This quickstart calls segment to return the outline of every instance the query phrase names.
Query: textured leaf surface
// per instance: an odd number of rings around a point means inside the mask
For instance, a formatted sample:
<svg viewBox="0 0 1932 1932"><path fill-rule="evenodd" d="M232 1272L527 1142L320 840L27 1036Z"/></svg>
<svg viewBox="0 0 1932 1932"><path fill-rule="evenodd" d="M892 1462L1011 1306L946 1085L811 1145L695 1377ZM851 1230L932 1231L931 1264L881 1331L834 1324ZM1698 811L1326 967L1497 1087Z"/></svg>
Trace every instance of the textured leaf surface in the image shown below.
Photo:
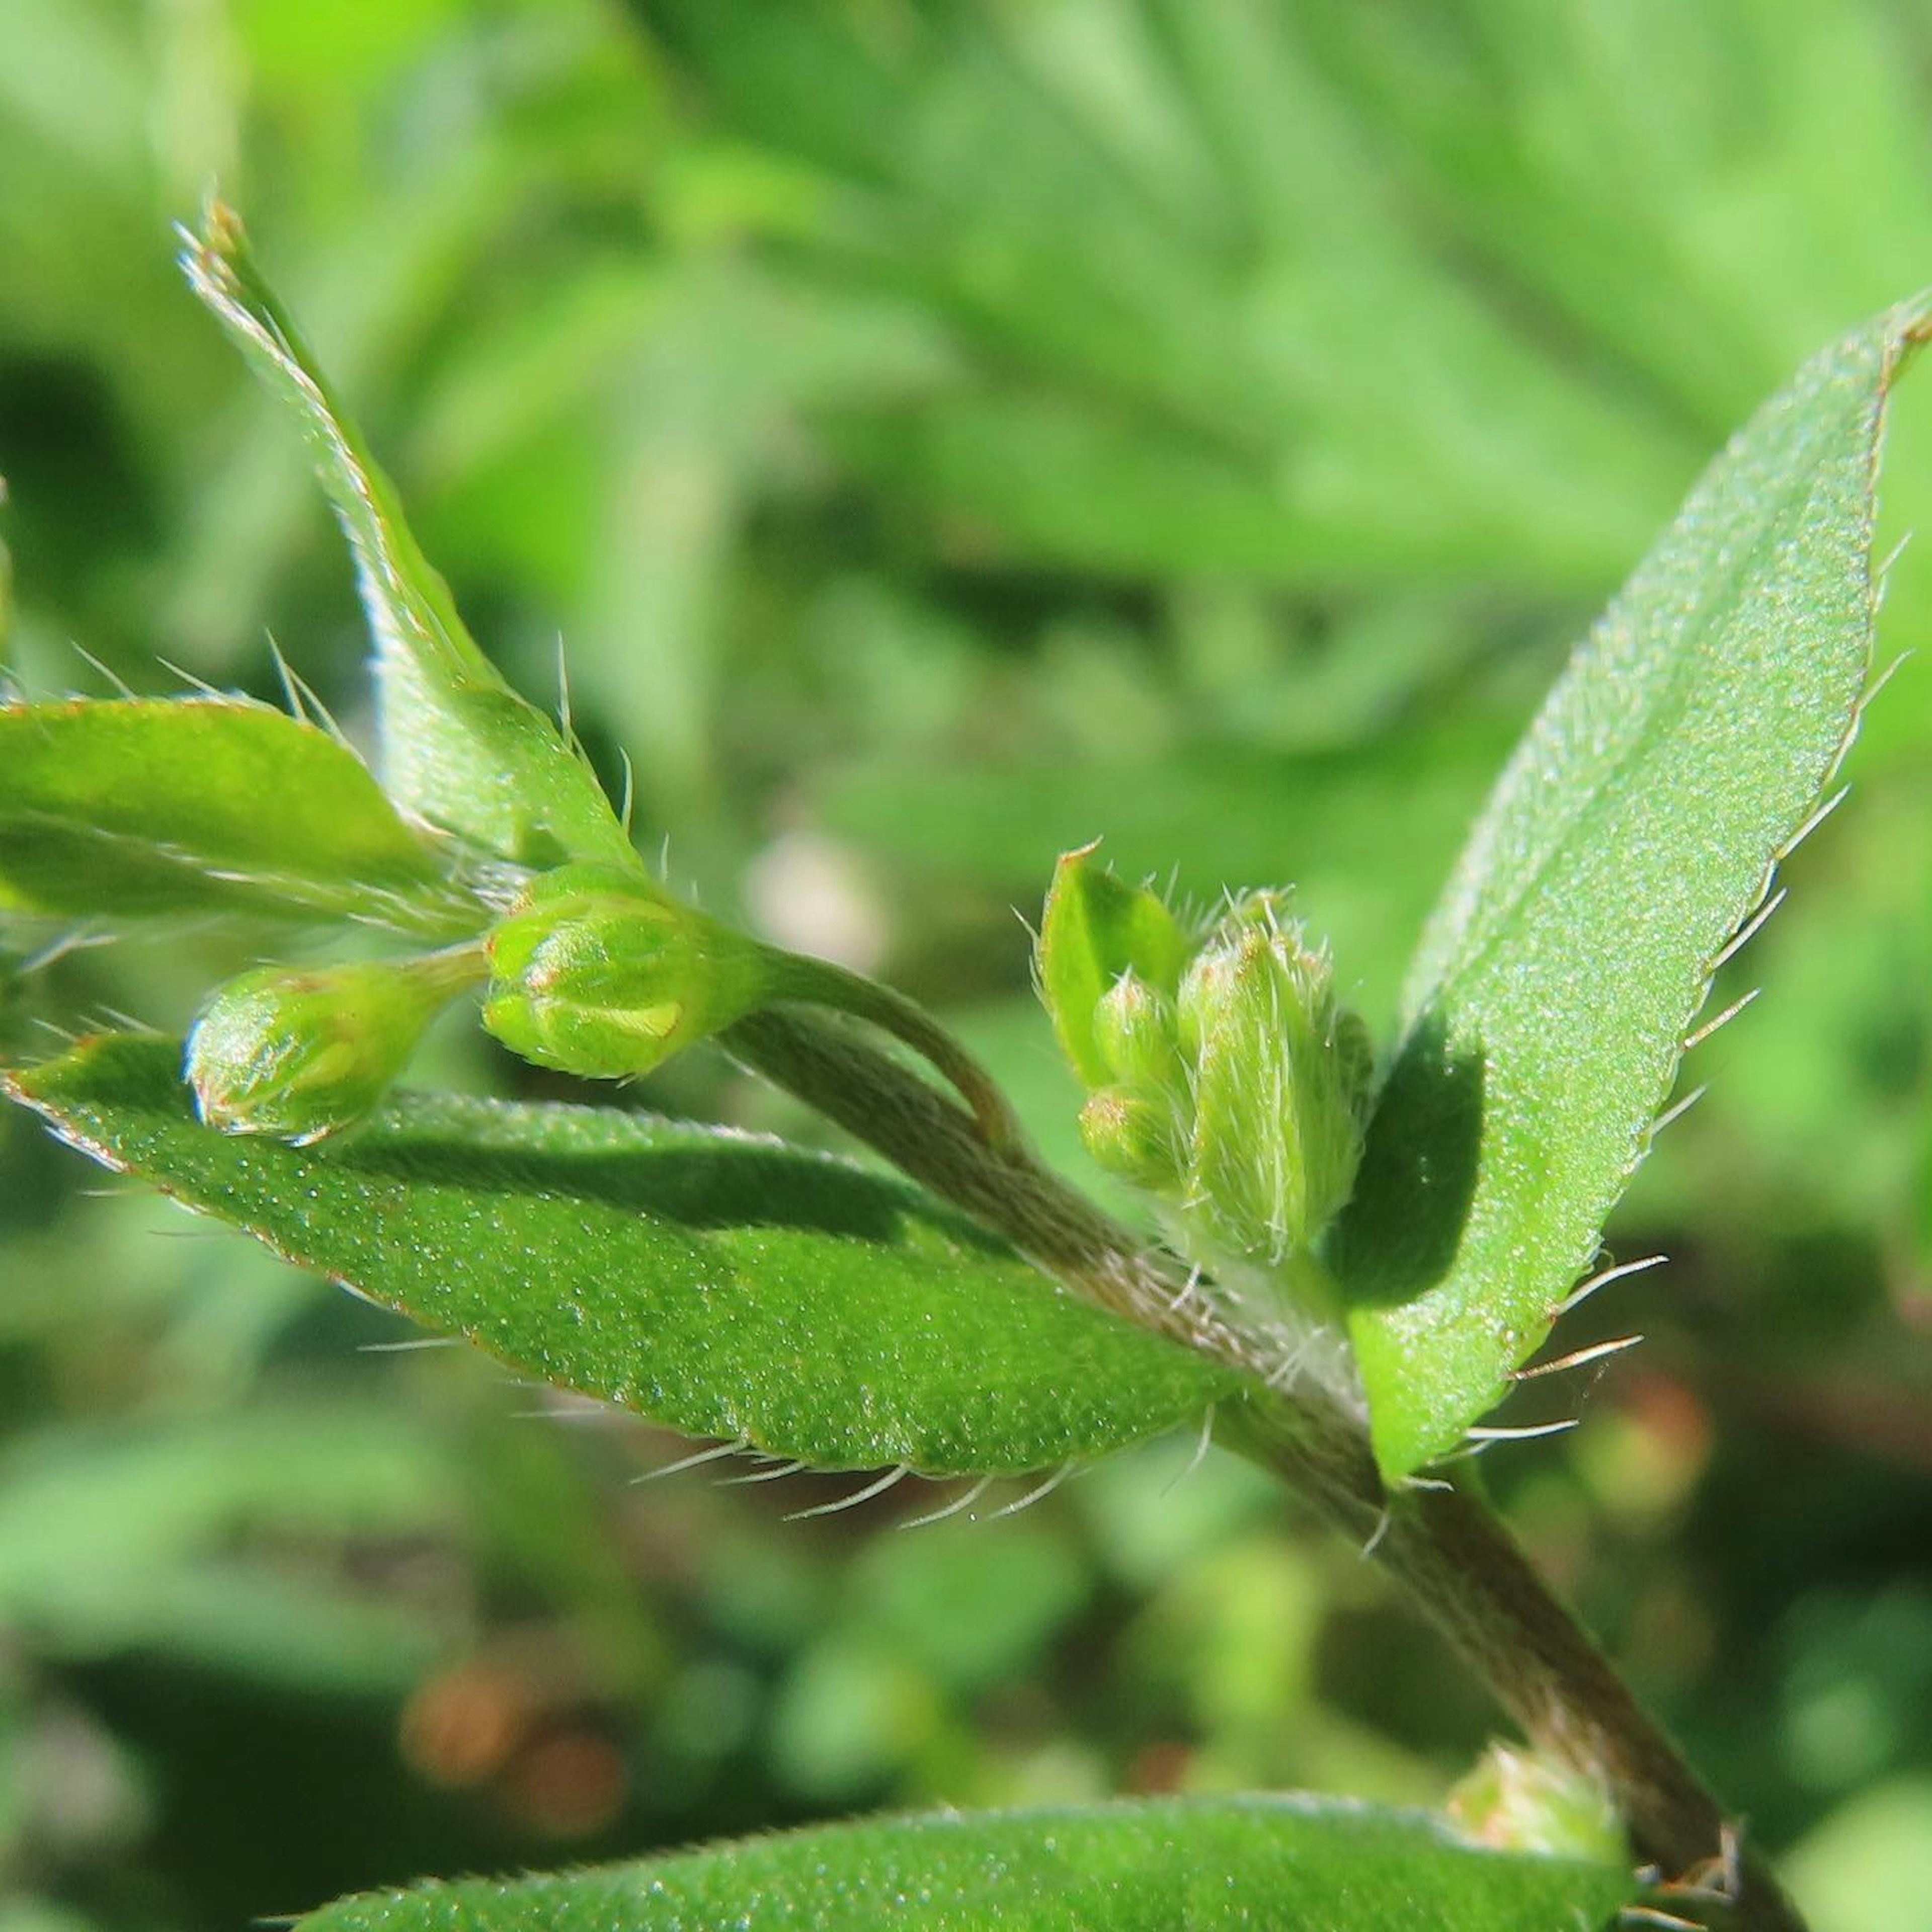
<svg viewBox="0 0 1932 1932"><path fill-rule="evenodd" d="M1025 1264L904 1184L776 1143L600 1108L509 1106L460 1099L404 1096L346 1142L309 1149L220 1137L194 1122L169 1043L116 1035L97 1040L9 1083L75 1145L433 1328L460 1333L524 1372L627 1406L668 1425L832 1469L904 1464L927 1474L1024 1472L1099 1453L1202 1416L1227 1379L1190 1353L1067 1298Z"/></svg>
<svg viewBox="0 0 1932 1932"><path fill-rule="evenodd" d="M355 755L321 730L257 704L199 700L80 701L0 707L0 904L32 913L86 917L238 910L304 919L377 913L404 925L434 930L464 926L464 901L447 887L439 854L404 821ZM466 925L481 922L472 905Z"/></svg>
<svg viewBox="0 0 1932 1932"><path fill-rule="evenodd" d="M1124 1803L1089 1809L925 1816L839 1826L557 1876L432 1884L411 1892L352 1897L302 1920L297 1932L718 1932L748 1926L794 1927L799 1932L869 1932L884 1924L958 1932L997 1924L1015 1932L1197 1932L1263 1926L1287 1932L1581 1932L1607 1925L1636 1889L1626 1873L1600 1867L1479 1851L1454 1840L1428 1818L1278 1797Z"/></svg>
<svg viewBox="0 0 1932 1932"><path fill-rule="evenodd" d="M483 656L462 622L446 582L427 561L405 521L397 494L332 392L302 337L261 276L232 214L217 208L183 258L190 280L300 430L318 478L349 539L374 636L386 787L404 808L461 836L484 850L524 865L550 866L570 857L636 862L628 841L591 772L558 728L513 691Z"/></svg>
<svg viewBox="0 0 1932 1932"><path fill-rule="evenodd" d="M1454 1448L1547 1335L1556 1306L1593 1260L1604 1219L1644 1152L1720 952L1764 894L1774 863L1800 829L1849 740L1868 668L1874 610L1870 548L1876 469L1887 392L1925 318L1922 310L1891 313L1822 353L1750 424L1705 476L1662 540L1576 654L1502 778L1426 932L1405 998L1406 1030L1371 1129L1367 1157L1334 1257L1354 1306L1351 1322L1384 1472L1400 1475Z"/></svg>

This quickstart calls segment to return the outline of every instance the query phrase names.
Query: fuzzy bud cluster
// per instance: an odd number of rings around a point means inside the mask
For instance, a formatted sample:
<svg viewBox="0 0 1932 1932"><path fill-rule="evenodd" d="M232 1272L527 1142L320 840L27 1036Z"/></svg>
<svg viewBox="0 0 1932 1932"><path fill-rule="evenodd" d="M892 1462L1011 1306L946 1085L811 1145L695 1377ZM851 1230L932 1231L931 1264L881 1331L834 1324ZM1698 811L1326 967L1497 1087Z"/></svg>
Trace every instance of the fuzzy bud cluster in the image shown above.
<svg viewBox="0 0 1932 1932"><path fill-rule="evenodd" d="M1258 893L1238 902L1194 944L1153 892L1129 886L1094 862L1090 848L1061 860L1043 920L1038 964L1041 989L1064 1049L1090 1091L1080 1121L1084 1142L1099 1163L1159 1197L1217 1252L1273 1264L1309 1249L1350 1196L1360 1159L1374 1071L1370 1042L1360 1019L1334 998L1330 959L1282 915L1280 895Z"/></svg>

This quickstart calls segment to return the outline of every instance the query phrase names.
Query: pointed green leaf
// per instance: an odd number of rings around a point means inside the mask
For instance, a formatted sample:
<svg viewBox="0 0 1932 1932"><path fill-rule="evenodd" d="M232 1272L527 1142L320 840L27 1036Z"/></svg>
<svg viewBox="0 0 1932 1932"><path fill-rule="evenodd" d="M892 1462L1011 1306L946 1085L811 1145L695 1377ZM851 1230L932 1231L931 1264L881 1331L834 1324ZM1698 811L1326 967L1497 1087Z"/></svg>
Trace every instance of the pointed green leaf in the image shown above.
<svg viewBox="0 0 1932 1932"><path fill-rule="evenodd" d="M1264 1926L1281 1932L1598 1932L1637 1892L1628 1873L1606 1867L1481 1850L1454 1839L1429 1817L1284 1796L1138 1801L1092 1808L905 1817L822 1828L627 1864L502 1881L472 1880L350 1898L300 1920L296 1932L701 1932L770 1925L802 1932L869 1932L888 1924L915 1932L962 1932L995 1925L1012 1932L1229 1932Z"/></svg>
<svg viewBox="0 0 1932 1932"><path fill-rule="evenodd" d="M1170 998L1178 988L1186 953L1186 941L1173 915L1152 890L1129 886L1095 858L1096 844L1063 854L1059 859L1043 915L1037 957L1041 994L1067 1058L1089 1086L1103 1086L1114 1077L1095 1034L1096 1010L1116 980L1129 972Z"/></svg>
<svg viewBox="0 0 1932 1932"><path fill-rule="evenodd" d="M0 908L56 916L103 918L232 911L304 920L371 916L414 931L473 931L483 920L480 908L448 883L444 856L399 817L359 759L325 731L266 707L240 700L112 700L0 706Z"/></svg>
<svg viewBox="0 0 1932 1932"><path fill-rule="evenodd" d="M350 542L374 638L385 785L405 810L463 837L482 850L523 865L546 867L572 858L638 863L628 838L586 764L556 726L512 690L469 636L444 580L428 562L406 523L395 492L337 400L303 340L256 266L237 218L219 206L211 210L202 236L188 238L182 262L190 281L299 428L316 471Z"/></svg>
<svg viewBox="0 0 1932 1932"><path fill-rule="evenodd" d="M1006 1250L904 1184L776 1143L610 1110L404 1096L345 1143L307 1148L225 1138L196 1124L169 1042L114 1035L10 1079L10 1089L90 1155L256 1235L273 1248L434 1328L460 1333L527 1373L627 1406L668 1425L831 1469L903 1464L923 1474L1017 1473L1095 1454L1202 1417L1231 1378L1190 1353L1068 1298Z"/></svg>
<svg viewBox="0 0 1932 1932"><path fill-rule="evenodd" d="M1406 1028L1372 1126L1363 1170L1332 1257L1354 1306L1351 1321L1384 1471L1401 1475L1455 1448L1546 1336L1559 1303L1594 1260L1604 1220L1645 1151L1719 955L1758 902L1848 744L1868 670L1874 607L1870 550L1875 476L1890 385L1927 325L1918 307L1886 315L1823 352L1756 416L1705 475L1671 527L1575 656L1500 782L1426 932L1406 996Z"/></svg>

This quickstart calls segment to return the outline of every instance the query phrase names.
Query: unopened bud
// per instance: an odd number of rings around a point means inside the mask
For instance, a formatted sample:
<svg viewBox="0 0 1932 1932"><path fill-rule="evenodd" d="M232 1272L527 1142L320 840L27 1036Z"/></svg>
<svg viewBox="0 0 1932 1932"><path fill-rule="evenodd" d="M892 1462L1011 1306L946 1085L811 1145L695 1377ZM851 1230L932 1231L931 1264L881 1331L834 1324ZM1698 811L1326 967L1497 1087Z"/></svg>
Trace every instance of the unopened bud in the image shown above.
<svg viewBox="0 0 1932 1932"><path fill-rule="evenodd" d="M765 945L670 897L631 870L591 864L564 867L536 880L516 910L487 938L491 980L483 1012L484 1028L524 1058L584 1078L624 1078L648 1072L682 1050L772 1005L796 1004L828 1007L875 1023L926 1057L966 1099L987 1143L999 1148L1018 1144L1019 1132L1002 1095L982 1069L913 1003L888 988L828 962Z"/></svg>
<svg viewBox="0 0 1932 1932"><path fill-rule="evenodd" d="M1096 1162L1108 1172L1150 1190L1166 1192L1180 1180L1180 1136L1173 1107L1162 1094L1118 1085L1101 1089L1090 1096L1078 1118L1082 1142Z"/></svg>
<svg viewBox="0 0 1932 1932"><path fill-rule="evenodd" d="M1120 978L1099 1002L1094 1016L1093 1034L1098 1052L1115 1082L1165 1089L1181 1078L1174 1001L1130 970Z"/></svg>
<svg viewBox="0 0 1932 1932"><path fill-rule="evenodd" d="M734 1023L772 998L773 953L688 906L651 893L630 874L598 866L571 866L545 876L487 939L491 980L483 1016L485 1028L525 1059L583 1077L621 1078L647 1072L681 1050Z"/></svg>
<svg viewBox="0 0 1932 1932"><path fill-rule="evenodd" d="M1569 1858L1606 1864L1623 1864L1629 1858L1628 1832L1604 1784L1582 1772L1520 1748L1496 1743L1456 1786L1448 1802L1450 1816L1466 1835L1480 1844L1501 1850Z"/></svg>
<svg viewBox="0 0 1932 1932"><path fill-rule="evenodd" d="M1334 998L1328 956L1304 944L1299 928L1278 922L1272 901L1260 900L1236 910L1194 961L1180 988L1179 1032L1194 1064L1194 1114L1187 1188L1217 1241L1238 1252L1278 1259L1308 1248L1349 1198L1360 1157L1370 1088L1372 1056L1361 1021Z"/></svg>
<svg viewBox="0 0 1932 1932"><path fill-rule="evenodd" d="M463 948L411 961L360 963L306 972L272 967L243 974L218 989L204 1007L188 1036L183 1067L203 1123L226 1133L272 1135L304 1145L360 1121L376 1106L439 1010L481 976L481 955Z"/></svg>

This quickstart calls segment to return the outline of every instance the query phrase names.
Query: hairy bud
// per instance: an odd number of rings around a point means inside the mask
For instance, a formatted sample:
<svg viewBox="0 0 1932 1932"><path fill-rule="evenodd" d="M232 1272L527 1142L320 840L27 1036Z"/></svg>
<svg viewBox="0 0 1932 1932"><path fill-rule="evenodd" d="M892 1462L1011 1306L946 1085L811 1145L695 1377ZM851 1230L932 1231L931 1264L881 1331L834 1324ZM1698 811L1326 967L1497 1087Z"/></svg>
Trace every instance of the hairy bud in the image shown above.
<svg viewBox="0 0 1932 1932"><path fill-rule="evenodd" d="M1519 1747L1495 1743L1450 1794L1448 1809L1451 1819L1475 1842L1498 1850L1621 1865L1630 1857L1627 1831L1606 1789L1598 1780L1574 1768Z"/></svg>
<svg viewBox="0 0 1932 1932"><path fill-rule="evenodd" d="M410 961L354 964L308 972L272 967L244 974L220 988L203 1008L187 1040L184 1070L203 1123L226 1133L269 1135L305 1145L362 1120L376 1106L441 1007L481 976L481 955L466 947Z"/></svg>
<svg viewBox="0 0 1932 1932"><path fill-rule="evenodd" d="M1180 1126L1168 1096L1158 1090L1138 1090L1127 1086L1112 1086L1095 1091L1083 1108L1078 1122L1082 1143L1096 1162L1106 1169L1151 1191L1162 1192L1177 1187L1181 1179Z"/></svg>
<svg viewBox="0 0 1932 1932"><path fill-rule="evenodd" d="M1188 1168L1193 1194L1218 1243L1235 1252L1276 1260L1308 1248L1348 1198L1360 1161L1372 1060L1360 1019L1334 999L1327 951L1310 949L1297 926L1280 923L1272 899L1258 898L1236 909L1190 964L1178 999L1180 1036L1194 1065L1194 1117Z"/></svg>
<svg viewBox="0 0 1932 1932"><path fill-rule="evenodd" d="M539 880L516 910L487 939L491 980L482 1015L486 1029L526 1060L583 1077L620 1078L647 1072L688 1046L743 1018L772 995L773 954L692 908L652 892L633 874L598 866L567 866Z"/></svg>
<svg viewBox="0 0 1932 1932"><path fill-rule="evenodd" d="M1061 859L1043 919L1038 964L1041 988L1064 1048L1091 1095L1079 1119L1083 1142L1100 1165L1157 1195L1215 1253L1274 1268L1309 1251L1349 1196L1360 1161L1372 1081L1372 1054L1361 1021L1334 997L1330 959L1281 916L1282 895L1260 893L1236 903L1204 940L1191 946L1173 916L1149 890L1129 887L1097 866L1090 848Z"/></svg>
<svg viewBox="0 0 1932 1932"><path fill-rule="evenodd" d="M1092 1033L1099 1056L1114 1080L1162 1090L1172 1085L1181 1069L1175 1002L1130 970L1124 974L1100 1000L1093 1014Z"/></svg>
<svg viewBox="0 0 1932 1932"><path fill-rule="evenodd" d="M482 1015L486 1029L526 1059L582 1077L624 1078L648 1072L684 1049L770 1006L793 1004L830 1008L878 1024L925 1057L961 1093L989 1146L1017 1145L1019 1130L1002 1095L980 1065L914 1004L890 988L828 962L765 945L674 899L628 868L578 864L538 878L514 910L487 938L491 980Z"/></svg>

